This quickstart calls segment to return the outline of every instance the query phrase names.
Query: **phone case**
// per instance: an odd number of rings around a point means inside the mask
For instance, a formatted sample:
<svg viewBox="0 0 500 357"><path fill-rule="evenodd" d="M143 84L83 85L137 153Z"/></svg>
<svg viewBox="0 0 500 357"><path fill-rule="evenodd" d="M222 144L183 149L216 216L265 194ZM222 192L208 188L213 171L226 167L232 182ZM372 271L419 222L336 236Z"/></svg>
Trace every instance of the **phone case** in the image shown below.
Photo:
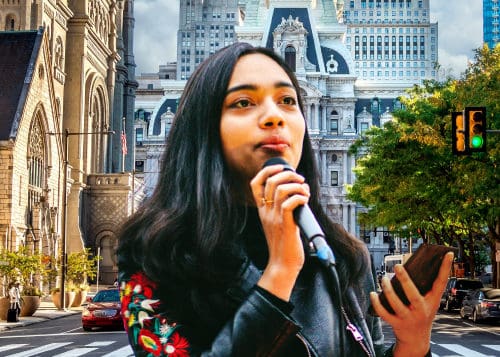
<svg viewBox="0 0 500 357"><path fill-rule="evenodd" d="M456 248L439 245L434 245L422 244L411 256L404 265L405 268L416 286L422 295L426 294L432 287L433 283L437 276L443 259L445 254L451 251L456 254L457 249ZM410 303L404 292L401 283L395 275L391 280L392 285L394 290L397 295L405 305L409 305ZM390 305L383 291L378 295L383 306L390 312L394 314L394 311ZM370 305L370 313L376 314Z"/></svg>

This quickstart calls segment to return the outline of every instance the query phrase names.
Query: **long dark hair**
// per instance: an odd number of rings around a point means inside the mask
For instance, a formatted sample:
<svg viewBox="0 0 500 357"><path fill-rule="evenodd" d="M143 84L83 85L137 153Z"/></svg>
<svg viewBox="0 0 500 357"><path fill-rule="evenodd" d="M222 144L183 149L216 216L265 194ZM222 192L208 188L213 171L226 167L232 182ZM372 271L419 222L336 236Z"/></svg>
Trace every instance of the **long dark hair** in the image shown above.
<svg viewBox="0 0 500 357"><path fill-rule="evenodd" d="M234 245L234 240L244 219L241 213L241 204L235 201L232 195L230 174L223 158L219 128L223 102L233 69L240 57L257 52L270 57L284 69L294 85L299 98L299 105L303 113L303 107L300 95L300 87L294 74L281 58L271 50L264 48L257 48L245 43L237 43L217 52L199 66L187 82L167 140L158 183L152 196L126 224L120 238L118 250L118 265L121 273L132 273L139 269L159 284L166 276L171 281L189 281L193 284L212 285L222 283L236 274L239 262ZM302 156L297 171L303 175L310 186L311 195L309 203L328 236L329 242L337 252L341 252L344 263L340 264L339 274L347 286L360 276L366 257L364 245L345 232L343 228L329 220L321 207L319 197L319 177L315 163L315 157L307 131L304 137Z"/></svg>

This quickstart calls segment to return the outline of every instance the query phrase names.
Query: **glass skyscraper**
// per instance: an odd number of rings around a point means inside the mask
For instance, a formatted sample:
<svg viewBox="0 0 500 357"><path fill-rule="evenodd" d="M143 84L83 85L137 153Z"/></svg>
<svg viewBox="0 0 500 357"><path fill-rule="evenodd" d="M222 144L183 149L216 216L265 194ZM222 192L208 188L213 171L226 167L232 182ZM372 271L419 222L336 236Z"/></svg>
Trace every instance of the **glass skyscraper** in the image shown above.
<svg viewBox="0 0 500 357"><path fill-rule="evenodd" d="M483 0L483 39L485 43L487 43L490 48L492 48L499 43L500 37L499 14L500 0Z"/></svg>

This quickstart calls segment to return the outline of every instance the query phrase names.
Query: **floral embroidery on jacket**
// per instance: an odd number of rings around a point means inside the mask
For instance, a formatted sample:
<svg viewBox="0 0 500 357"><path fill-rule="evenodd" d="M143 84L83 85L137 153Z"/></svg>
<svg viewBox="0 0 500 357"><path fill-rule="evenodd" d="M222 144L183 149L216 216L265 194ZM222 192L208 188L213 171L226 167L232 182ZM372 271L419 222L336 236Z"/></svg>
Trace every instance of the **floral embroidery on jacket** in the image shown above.
<svg viewBox="0 0 500 357"><path fill-rule="evenodd" d="M189 343L186 338L180 335L176 329L180 326L173 322L169 321L163 316L158 311L161 305L160 300L154 298L153 292L157 284L150 280L142 273L136 273L132 275L128 281L122 281L120 288L120 295L122 306L122 315L127 332L133 345L134 349L141 349L148 353L144 356L151 357L161 356L178 357L189 356Z"/></svg>

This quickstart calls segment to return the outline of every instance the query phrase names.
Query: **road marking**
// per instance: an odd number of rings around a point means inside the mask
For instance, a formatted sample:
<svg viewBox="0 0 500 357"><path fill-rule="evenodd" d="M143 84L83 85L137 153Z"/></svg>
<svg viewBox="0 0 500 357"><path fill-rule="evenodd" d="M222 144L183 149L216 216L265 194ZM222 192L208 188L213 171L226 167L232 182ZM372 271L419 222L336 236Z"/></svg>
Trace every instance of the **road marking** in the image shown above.
<svg viewBox="0 0 500 357"><path fill-rule="evenodd" d="M490 357L490 355L486 355L475 351L457 344L437 344L441 347L443 347L449 350L457 353L463 356L472 357Z"/></svg>
<svg viewBox="0 0 500 357"><path fill-rule="evenodd" d="M84 355L91 352L95 350L97 350L97 348L75 348L77 349L73 349L60 354L55 355L52 357L76 357Z"/></svg>
<svg viewBox="0 0 500 357"><path fill-rule="evenodd" d="M71 333L72 331L81 330L81 327L79 327L75 328L61 333Z"/></svg>
<svg viewBox="0 0 500 357"><path fill-rule="evenodd" d="M108 346L116 342L114 341L97 341L86 345L86 347L97 347Z"/></svg>
<svg viewBox="0 0 500 357"><path fill-rule="evenodd" d="M134 354L132 349L130 345L128 345L112 352L102 356L103 357L122 357L133 356Z"/></svg>
<svg viewBox="0 0 500 357"><path fill-rule="evenodd" d="M483 345L485 344L481 345L490 349L492 349L496 351L500 351L500 345Z"/></svg>
<svg viewBox="0 0 500 357"><path fill-rule="evenodd" d="M11 345L1 346L0 347L0 352L6 351L9 350L14 349L28 345L26 344L9 344Z"/></svg>
<svg viewBox="0 0 500 357"><path fill-rule="evenodd" d="M490 329L484 327L478 326L478 324L477 323L473 323L465 321L464 324L468 326L472 327L475 329L477 329L487 333L490 333L497 336L500 336L500 333L493 331Z"/></svg>
<svg viewBox="0 0 500 357"><path fill-rule="evenodd" d="M64 334L62 333L56 333L52 334L44 334L22 335L16 335L0 336L0 339L23 338L42 337L57 336L61 336ZM90 334L94 335L113 334L127 334L123 331L95 331ZM89 335L89 332L81 332L77 333L65 334L68 336L85 335Z"/></svg>
<svg viewBox="0 0 500 357"><path fill-rule="evenodd" d="M53 343L43 346L25 351L15 354L7 356L5 357L25 357L34 356L38 354L56 349L73 343L74 342L67 342L65 343Z"/></svg>

